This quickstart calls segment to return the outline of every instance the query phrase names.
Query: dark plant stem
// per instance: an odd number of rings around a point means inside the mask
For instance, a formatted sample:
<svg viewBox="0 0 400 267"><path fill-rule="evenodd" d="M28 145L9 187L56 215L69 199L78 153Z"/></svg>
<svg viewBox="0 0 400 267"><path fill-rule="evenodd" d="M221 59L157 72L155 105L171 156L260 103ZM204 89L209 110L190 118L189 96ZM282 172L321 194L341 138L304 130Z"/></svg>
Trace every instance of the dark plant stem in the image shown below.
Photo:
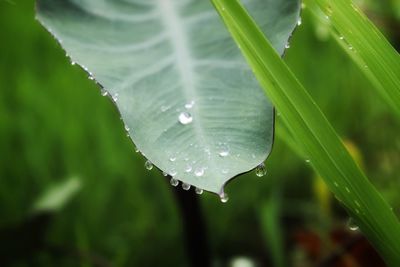
<svg viewBox="0 0 400 267"><path fill-rule="evenodd" d="M191 267L210 267L211 265L210 250L209 250L207 234L205 223L198 197L193 190L185 191L180 188L173 188L174 195L180 210L181 214L183 230L183 236L185 240L185 247L189 262Z"/></svg>

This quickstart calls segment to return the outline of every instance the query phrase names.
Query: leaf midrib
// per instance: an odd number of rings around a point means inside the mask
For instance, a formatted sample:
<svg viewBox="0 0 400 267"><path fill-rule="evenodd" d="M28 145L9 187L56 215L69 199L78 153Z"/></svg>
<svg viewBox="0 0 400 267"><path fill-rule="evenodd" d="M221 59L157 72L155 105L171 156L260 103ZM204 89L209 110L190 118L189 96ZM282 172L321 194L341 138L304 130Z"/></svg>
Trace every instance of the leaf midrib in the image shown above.
<svg viewBox="0 0 400 267"><path fill-rule="evenodd" d="M194 129L194 133L202 148L209 148L210 144L208 141L200 122L201 120L199 115L198 102L199 99L196 93L196 75L194 71L195 61L188 49L189 45L186 36L186 31L184 27L184 22L177 11L178 8L174 2L170 0L158 0L158 6L163 24L167 33L167 38L169 40L172 47L176 65L180 78L183 94L186 102L197 101L189 112L193 118L192 124ZM207 164L211 165L209 169L214 170L218 169L213 161L209 160Z"/></svg>

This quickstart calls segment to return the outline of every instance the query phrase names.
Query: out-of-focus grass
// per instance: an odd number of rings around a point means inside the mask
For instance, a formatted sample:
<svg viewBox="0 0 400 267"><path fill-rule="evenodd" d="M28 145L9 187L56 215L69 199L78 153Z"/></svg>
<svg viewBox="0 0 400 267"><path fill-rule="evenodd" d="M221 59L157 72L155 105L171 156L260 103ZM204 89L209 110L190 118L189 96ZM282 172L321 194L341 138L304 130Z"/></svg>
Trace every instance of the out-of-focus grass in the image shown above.
<svg viewBox="0 0 400 267"><path fill-rule="evenodd" d="M108 260L116 266L186 266L180 218L169 184L156 170L146 171L143 166L144 158L135 152L132 144L126 136L117 112L109 100L101 96L99 90L77 66L71 66L60 47L34 20L32 1L0 1L0 228L23 221L42 192L50 185L73 176L81 178L82 189L61 212L55 214L46 238L48 244L92 253ZM361 151L365 160L366 172L398 211L400 205L399 189L400 149L400 123L392 116L384 103L369 90L370 84L341 51L334 40L330 39L322 27L316 27L306 9L303 13L303 23L295 33L285 59L311 93L340 134L353 142ZM319 222L311 184L313 175L309 167L288 149L282 140L277 139L271 157L267 163L269 174L261 179L250 173L233 181L227 188L231 200L225 205L221 204L216 196L206 194L201 197L206 219L211 248L215 258L223 261L237 255L244 255L262 262L270 259L268 245L263 239L261 207L272 200L268 193L272 187L281 187L283 191L282 202L283 229L289 239L293 220L300 227L319 227ZM44 250L35 257L36 266L93 266L87 261L80 264L78 258L70 255L51 257L49 250ZM28 266L27 262L20 260L20 266ZM335 212L336 219L344 215ZM286 254L290 256L293 252L287 249Z"/></svg>

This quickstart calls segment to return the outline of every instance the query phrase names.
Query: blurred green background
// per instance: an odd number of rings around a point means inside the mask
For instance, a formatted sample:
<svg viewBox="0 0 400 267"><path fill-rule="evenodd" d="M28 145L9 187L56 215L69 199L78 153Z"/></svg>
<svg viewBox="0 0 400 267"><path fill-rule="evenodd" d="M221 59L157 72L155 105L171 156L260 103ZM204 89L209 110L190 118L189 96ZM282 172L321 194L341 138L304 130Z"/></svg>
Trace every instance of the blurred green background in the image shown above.
<svg viewBox="0 0 400 267"><path fill-rule="evenodd" d="M126 135L117 110L109 99L101 96L99 89L78 66L72 66L61 48L34 18L34 1L0 0L0 266L196 266L189 251L198 251L199 255L208 256L212 266L250 267L255 266L297 267L320 266L385 266L359 232L350 230L348 217L307 164L286 145L281 134L277 134L273 152L267 163L268 174L261 179L252 172L232 181L226 188L231 200L226 204L221 203L217 196L207 193L200 196L171 187L168 180L156 169L148 171L144 168L145 159L135 151L134 146ZM306 8L303 12L303 23L295 32L285 59L315 99L373 182L399 215L400 209L400 121L374 92L370 84L329 35L326 26L318 25ZM374 1L357 1L369 16L387 36L396 48L400 49L400 6L398 0ZM188 232L184 226L191 223L187 218L204 218L204 229ZM184 201L200 204L201 210L182 208L178 201L184 194ZM205 246L196 243L196 236L206 241Z"/></svg>

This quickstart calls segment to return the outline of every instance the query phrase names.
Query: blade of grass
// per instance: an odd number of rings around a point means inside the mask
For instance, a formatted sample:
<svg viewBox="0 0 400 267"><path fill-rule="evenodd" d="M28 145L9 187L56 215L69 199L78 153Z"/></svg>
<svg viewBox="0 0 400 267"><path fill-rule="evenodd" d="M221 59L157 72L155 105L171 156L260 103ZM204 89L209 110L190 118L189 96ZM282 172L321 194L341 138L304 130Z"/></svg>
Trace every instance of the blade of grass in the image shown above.
<svg viewBox="0 0 400 267"><path fill-rule="evenodd" d="M274 189L271 193L271 195L267 201L263 203L262 208L261 206L262 212L261 217L265 239L267 242L271 251L271 255L273 266L278 267L282 267L287 266L285 258L284 249L284 236L283 231L280 224L281 218L282 203L280 191L279 189Z"/></svg>
<svg viewBox="0 0 400 267"><path fill-rule="evenodd" d="M363 232L390 266L400 266L400 224L388 205L353 160L334 130L313 100L294 75L276 52L241 4L236 0L211 0L252 68L256 77L270 99L274 104L295 140L300 146L316 171L321 175L329 188L343 204Z"/></svg>
<svg viewBox="0 0 400 267"><path fill-rule="evenodd" d="M282 122L277 120L275 124L275 129L276 137L280 139L285 142L286 145L300 157L305 157L304 152L300 149L302 149L299 144L295 141L286 125Z"/></svg>
<svg viewBox="0 0 400 267"><path fill-rule="evenodd" d="M322 10L325 14L325 18L331 26L330 31L346 52L358 66L360 69L373 84L378 93L380 94L396 113L400 117L400 56L383 35L358 7L350 0L307 0L306 5L315 14Z"/></svg>

